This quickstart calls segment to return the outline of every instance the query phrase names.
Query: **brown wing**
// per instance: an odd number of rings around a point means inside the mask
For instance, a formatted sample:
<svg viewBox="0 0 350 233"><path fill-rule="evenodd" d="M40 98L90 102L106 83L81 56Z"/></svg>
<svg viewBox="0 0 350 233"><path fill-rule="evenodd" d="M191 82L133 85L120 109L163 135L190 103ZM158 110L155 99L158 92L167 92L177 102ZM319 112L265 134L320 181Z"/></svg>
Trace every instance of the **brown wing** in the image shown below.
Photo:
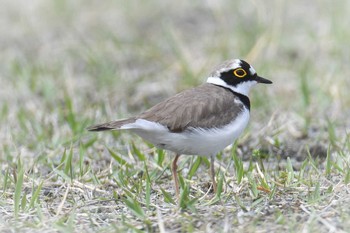
<svg viewBox="0 0 350 233"><path fill-rule="evenodd" d="M211 84L206 83L198 87L183 91L172 97L156 105L138 116L137 118L157 122L168 127L170 131L176 132L180 132L189 127L194 127L209 128L214 126L219 127L229 123L243 110L244 106L234 101L238 99L230 90Z"/></svg>

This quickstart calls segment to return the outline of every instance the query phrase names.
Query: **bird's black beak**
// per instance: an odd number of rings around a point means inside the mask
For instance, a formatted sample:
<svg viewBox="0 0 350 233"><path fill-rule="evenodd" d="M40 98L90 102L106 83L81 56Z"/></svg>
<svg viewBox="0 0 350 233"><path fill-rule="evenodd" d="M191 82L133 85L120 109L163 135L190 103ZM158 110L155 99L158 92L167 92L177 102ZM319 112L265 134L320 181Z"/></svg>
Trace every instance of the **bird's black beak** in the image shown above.
<svg viewBox="0 0 350 233"><path fill-rule="evenodd" d="M272 84L272 81L269 80L259 76L257 76L256 79L257 82L260 83L268 84Z"/></svg>

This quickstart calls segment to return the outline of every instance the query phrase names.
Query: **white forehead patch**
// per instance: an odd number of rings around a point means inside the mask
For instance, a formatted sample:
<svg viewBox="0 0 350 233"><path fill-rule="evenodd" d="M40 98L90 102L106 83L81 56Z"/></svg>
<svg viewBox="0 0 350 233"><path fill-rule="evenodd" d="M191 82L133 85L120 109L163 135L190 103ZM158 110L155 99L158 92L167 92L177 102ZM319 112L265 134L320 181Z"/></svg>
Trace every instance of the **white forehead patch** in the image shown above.
<svg viewBox="0 0 350 233"><path fill-rule="evenodd" d="M251 75L254 76L256 73L255 69L250 65L250 66L249 70Z"/></svg>

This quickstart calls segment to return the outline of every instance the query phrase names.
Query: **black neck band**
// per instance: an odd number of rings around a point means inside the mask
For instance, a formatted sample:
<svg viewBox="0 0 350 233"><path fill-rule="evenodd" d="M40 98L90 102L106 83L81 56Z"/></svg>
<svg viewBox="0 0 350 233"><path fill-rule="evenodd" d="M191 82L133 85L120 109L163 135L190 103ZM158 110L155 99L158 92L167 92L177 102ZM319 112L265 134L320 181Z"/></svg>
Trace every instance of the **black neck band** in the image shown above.
<svg viewBox="0 0 350 233"><path fill-rule="evenodd" d="M246 108L250 111L250 101L248 97L248 96L242 94L234 91L231 89L223 86L217 85L218 86L228 90L240 99L240 100Z"/></svg>

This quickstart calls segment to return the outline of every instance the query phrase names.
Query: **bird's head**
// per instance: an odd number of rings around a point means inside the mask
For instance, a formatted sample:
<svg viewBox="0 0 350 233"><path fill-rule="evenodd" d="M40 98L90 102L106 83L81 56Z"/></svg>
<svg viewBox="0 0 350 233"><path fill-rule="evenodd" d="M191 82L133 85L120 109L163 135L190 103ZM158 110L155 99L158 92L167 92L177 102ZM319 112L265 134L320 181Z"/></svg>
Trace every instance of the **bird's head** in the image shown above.
<svg viewBox="0 0 350 233"><path fill-rule="evenodd" d="M259 83L269 84L273 83L269 80L258 76L254 68L249 64L245 61L240 59L232 59L234 60L229 60L223 63L216 68L210 75L207 80L207 83L210 83L228 88L236 92L244 95L248 95L250 88Z"/></svg>

